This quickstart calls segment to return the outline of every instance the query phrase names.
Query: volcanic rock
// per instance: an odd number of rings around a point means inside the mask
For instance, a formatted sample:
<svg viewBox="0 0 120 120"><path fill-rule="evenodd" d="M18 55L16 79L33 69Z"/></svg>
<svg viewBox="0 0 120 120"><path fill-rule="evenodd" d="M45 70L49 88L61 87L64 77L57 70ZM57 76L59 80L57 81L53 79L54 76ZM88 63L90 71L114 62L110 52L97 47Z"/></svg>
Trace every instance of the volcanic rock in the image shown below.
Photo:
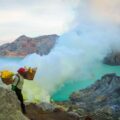
<svg viewBox="0 0 120 120"><path fill-rule="evenodd" d="M59 36L54 34L52 35L46 35L34 38L26 37L28 36L23 35L16 39L14 42L5 44L1 46L0 47L0 56L18 56L23 57L29 54L36 53L42 56L43 55L47 55L52 49L55 45L57 41L57 40L59 37Z"/></svg>
<svg viewBox="0 0 120 120"><path fill-rule="evenodd" d="M27 118L22 114L20 104L17 97L13 91L8 90L1 87L0 88L0 120L30 120Z"/></svg>
<svg viewBox="0 0 120 120"><path fill-rule="evenodd" d="M101 80L97 80L94 84L87 88L76 92L71 95L70 98L72 105L78 107L78 109L76 109L76 113L77 112L79 108L80 108L91 114L91 115L93 119L102 120L118 120L118 119L120 116L120 82L120 76L118 76L114 73L110 73L112 74L107 74L102 77ZM86 112L84 115L87 114Z"/></svg>
<svg viewBox="0 0 120 120"><path fill-rule="evenodd" d="M111 65L120 65L120 52L113 52L109 54L105 57L103 62L106 64Z"/></svg>

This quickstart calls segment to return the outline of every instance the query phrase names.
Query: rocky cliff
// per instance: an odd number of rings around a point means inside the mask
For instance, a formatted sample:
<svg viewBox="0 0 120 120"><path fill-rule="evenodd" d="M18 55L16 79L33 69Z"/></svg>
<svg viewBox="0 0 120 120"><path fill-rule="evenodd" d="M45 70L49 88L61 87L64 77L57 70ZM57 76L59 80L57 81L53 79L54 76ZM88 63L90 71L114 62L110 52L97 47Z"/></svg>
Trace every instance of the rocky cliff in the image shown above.
<svg viewBox="0 0 120 120"><path fill-rule="evenodd" d="M57 40L59 36L54 34L52 35L46 35L34 38L26 37L28 36L23 35L16 39L14 42L5 44L1 46L0 47L0 56L25 56L32 53L36 53L40 55L47 55L55 45L56 44L56 40Z"/></svg>
<svg viewBox="0 0 120 120"><path fill-rule="evenodd" d="M81 111L85 111L90 113L92 117L90 118L97 120L119 120L120 118L120 84L120 76L118 76L115 74L106 74L100 79L102 80L97 80L96 83L89 87L83 90L81 90L72 94L70 97L70 99L72 103L72 105L77 107L77 112ZM81 115L82 112L80 112Z"/></svg>
<svg viewBox="0 0 120 120"><path fill-rule="evenodd" d="M20 104L14 92L3 88L1 86L0 89L0 120L27 120L29 119L22 114Z"/></svg>
<svg viewBox="0 0 120 120"><path fill-rule="evenodd" d="M63 108L62 107L55 104L49 103L41 103L37 104L33 103L26 103L25 102L26 106L27 113L25 114L26 116L23 115L21 111L20 103L17 97L13 91L0 87L0 120L79 120L79 117L75 115L71 114L70 114Z"/></svg>
<svg viewBox="0 0 120 120"><path fill-rule="evenodd" d="M113 52L109 54L104 58L104 63L110 65L120 65L120 52Z"/></svg>

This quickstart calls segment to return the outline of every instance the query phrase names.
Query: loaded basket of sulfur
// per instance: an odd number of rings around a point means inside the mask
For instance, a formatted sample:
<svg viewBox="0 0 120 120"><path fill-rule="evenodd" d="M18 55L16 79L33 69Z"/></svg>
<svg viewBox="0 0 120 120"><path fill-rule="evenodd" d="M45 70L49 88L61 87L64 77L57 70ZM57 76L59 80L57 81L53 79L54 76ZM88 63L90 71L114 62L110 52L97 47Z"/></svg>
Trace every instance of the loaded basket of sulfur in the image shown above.
<svg viewBox="0 0 120 120"><path fill-rule="evenodd" d="M27 70L25 79L32 80L33 80L37 70L37 68L33 68L29 67L30 68L26 68Z"/></svg>
<svg viewBox="0 0 120 120"><path fill-rule="evenodd" d="M2 70L4 71L0 71L0 75L2 82L6 84L7 85L12 84L13 83L13 79L14 73L10 71L6 70Z"/></svg>

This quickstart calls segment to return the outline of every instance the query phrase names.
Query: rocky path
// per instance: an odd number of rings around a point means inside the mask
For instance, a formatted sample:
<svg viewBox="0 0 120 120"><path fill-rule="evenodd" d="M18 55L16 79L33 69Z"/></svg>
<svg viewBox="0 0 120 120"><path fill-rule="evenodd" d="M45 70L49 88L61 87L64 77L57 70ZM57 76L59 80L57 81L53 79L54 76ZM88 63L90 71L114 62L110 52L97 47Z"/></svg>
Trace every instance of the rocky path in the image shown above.
<svg viewBox="0 0 120 120"><path fill-rule="evenodd" d="M59 109L57 108L52 111L48 110L49 111L43 111L42 108L41 108L37 105L33 104L29 104L28 106L27 104L27 117L31 119L29 120L80 120L74 116L69 115L69 114L61 109Z"/></svg>

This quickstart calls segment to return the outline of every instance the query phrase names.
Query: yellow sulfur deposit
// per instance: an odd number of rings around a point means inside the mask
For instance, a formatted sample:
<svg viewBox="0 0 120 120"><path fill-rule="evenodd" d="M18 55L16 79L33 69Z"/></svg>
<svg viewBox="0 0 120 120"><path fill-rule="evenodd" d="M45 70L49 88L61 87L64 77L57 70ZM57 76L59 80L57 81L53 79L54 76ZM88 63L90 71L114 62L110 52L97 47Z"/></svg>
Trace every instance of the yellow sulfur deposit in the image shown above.
<svg viewBox="0 0 120 120"><path fill-rule="evenodd" d="M27 67L29 68L25 67L27 72L26 73L26 78L24 79L33 80L36 73L37 68Z"/></svg>
<svg viewBox="0 0 120 120"><path fill-rule="evenodd" d="M14 74L13 72L6 70L2 71L1 72L1 78L4 79L12 78Z"/></svg>
<svg viewBox="0 0 120 120"><path fill-rule="evenodd" d="M31 73L33 73L33 69L31 68L30 68L27 70Z"/></svg>
<svg viewBox="0 0 120 120"><path fill-rule="evenodd" d="M25 67L27 66L23 67L27 70L26 71L30 72L28 73L33 73L33 68L29 67Z"/></svg>

